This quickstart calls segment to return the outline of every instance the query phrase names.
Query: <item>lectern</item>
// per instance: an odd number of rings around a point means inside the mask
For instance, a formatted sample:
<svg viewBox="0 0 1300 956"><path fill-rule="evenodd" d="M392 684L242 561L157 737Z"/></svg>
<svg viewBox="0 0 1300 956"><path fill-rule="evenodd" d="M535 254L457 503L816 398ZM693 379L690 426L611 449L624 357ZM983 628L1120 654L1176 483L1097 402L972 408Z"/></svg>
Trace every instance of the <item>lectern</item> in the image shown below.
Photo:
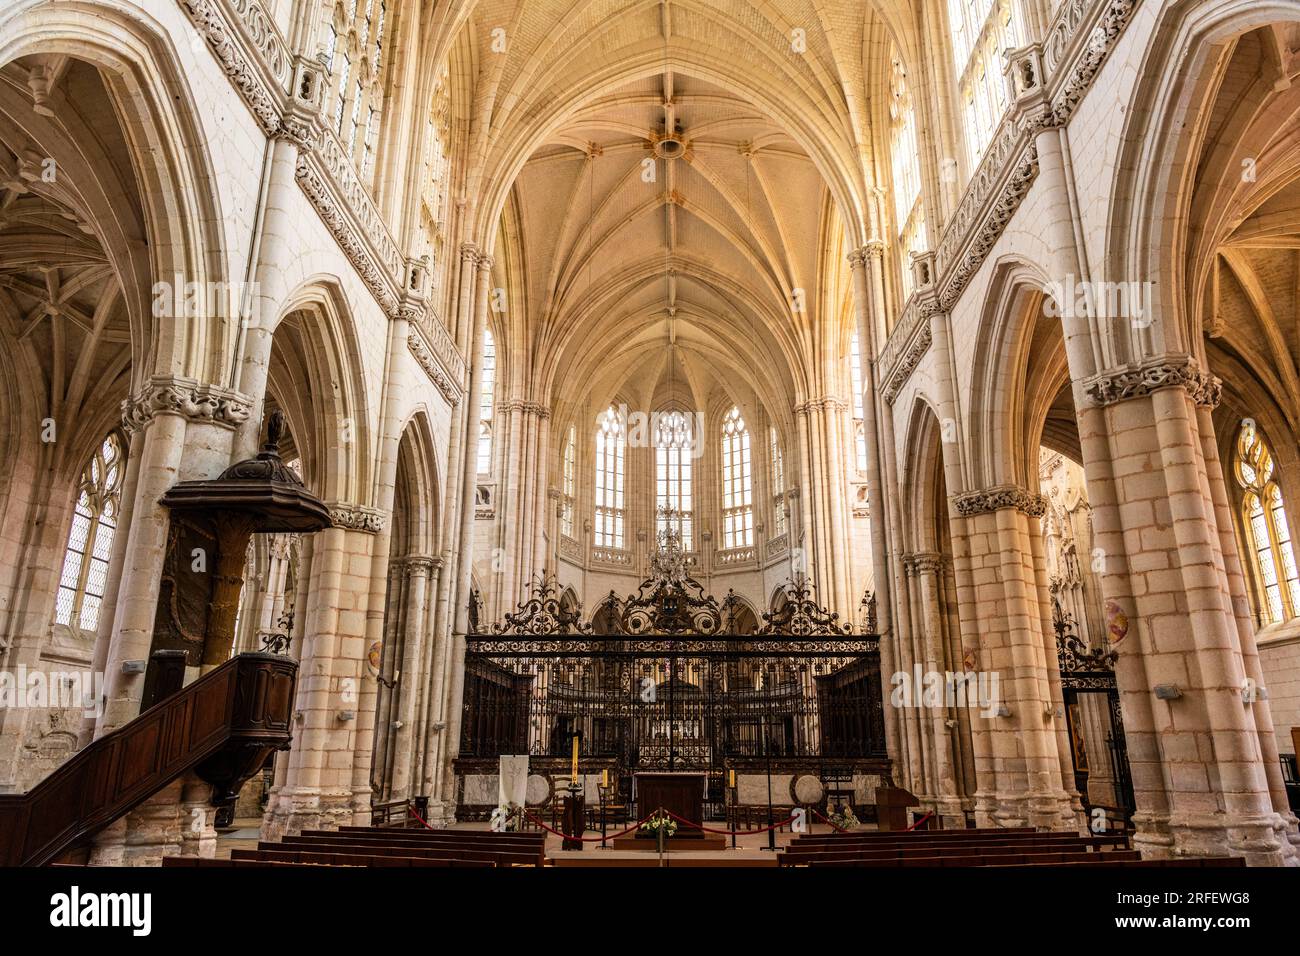
<svg viewBox="0 0 1300 956"><path fill-rule="evenodd" d="M919 806L919 800L908 790L896 787L882 788L876 790L876 802L879 829L883 831L905 830L907 826L907 808Z"/></svg>
<svg viewBox="0 0 1300 956"><path fill-rule="evenodd" d="M637 812L640 817L644 817L662 808L695 826L679 826L675 839L683 837L689 838L702 837L704 833L698 828L703 822L703 803L706 775L701 773L687 772L647 773L635 773Z"/></svg>

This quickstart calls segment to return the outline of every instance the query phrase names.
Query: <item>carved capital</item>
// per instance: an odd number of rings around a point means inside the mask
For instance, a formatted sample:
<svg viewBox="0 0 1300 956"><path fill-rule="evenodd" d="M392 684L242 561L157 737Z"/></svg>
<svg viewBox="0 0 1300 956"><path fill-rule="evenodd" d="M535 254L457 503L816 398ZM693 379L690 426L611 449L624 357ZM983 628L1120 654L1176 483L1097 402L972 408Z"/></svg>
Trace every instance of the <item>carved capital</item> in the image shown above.
<svg viewBox="0 0 1300 956"><path fill-rule="evenodd" d="M335 527L372 534L378 534L385 530L388 514L377 509L349 503L335 502L328 505L332 522Z"/></svg>
<svg viewBox="0 0 1300 956"><path fill-rule="evenodd" d="M947 557L939 552L917 552L902 555L905 571L911 576L919 576L927 574L936 575L942 574L948 562Z"/></svg>
<svg viewBox="0 0 1300 956"><path fill-rule="evenodd" d="M1042 495L1034 494L1016 485L1003 485L979 491L970 492L954 496L952 500L958 514L968 517L992 512L1008 508L1013 508L1030 517L1043 517L1047 508L1047 501Z"/></svg>
<svg viewBox="0 0 1300 956"><path fill-rule="evenodd" d="M436 569L441 567L441 559L426 555L408 555L397 561L408 576L422 575L427 576Z"/></svg>
<svg viewBox="0 0 1300 956"><path fill-rule="evenodd" d="M1104 372L1083 383L1085 392L1096 406L1102 407L1145 396L1163 388L1182 387L1189 392L1198 405L1217 406L1221 393L1221 380L1201 368L1191 356L1158 357L1146 362Z"/></svg>
<svg viewBox="0 0 1300 956"><path fill-rule="evenodd" d="M158 414L176 414L197 422L209 422L233 428L245 423L251 412L252 401L242 393L189 379L169 377L156 377L135 395L122 402L122 419L124 428L130 433L144 427Z"/></svg>

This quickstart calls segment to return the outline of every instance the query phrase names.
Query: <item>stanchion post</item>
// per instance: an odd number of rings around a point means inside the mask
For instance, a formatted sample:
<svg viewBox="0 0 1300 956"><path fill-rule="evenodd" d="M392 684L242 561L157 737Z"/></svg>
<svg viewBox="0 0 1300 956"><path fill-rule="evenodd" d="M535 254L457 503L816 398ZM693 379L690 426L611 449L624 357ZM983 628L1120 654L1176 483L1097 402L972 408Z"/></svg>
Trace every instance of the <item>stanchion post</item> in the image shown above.
<svg viewBox="0 0 1300 956"><path fill-rule="evenodd" d="M601 820L601 849L608 849L607 844L606 792L607 786L603 785L599 789L600 805L599 805Z"/></svg>
<svg viewBox="0 0 1300 956"><path fill-rule="evenodd" d="M768 725L768 718L766 713L763 717L763 739L766 768L768 845L765 849L776 852L775 828L772 799L772 772L770 747L771 743Z"/></svg>

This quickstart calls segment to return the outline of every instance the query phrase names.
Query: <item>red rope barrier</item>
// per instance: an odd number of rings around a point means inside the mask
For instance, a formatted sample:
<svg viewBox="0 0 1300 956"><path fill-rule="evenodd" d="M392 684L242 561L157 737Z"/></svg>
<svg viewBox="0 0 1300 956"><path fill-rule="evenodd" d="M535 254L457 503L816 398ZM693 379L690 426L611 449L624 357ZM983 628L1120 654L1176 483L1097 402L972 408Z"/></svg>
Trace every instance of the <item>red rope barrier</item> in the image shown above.
<svg viewBox="0 0 1300 956"><path fill-rule="evenodd" d="M907 828L904 832L909 832L914 830L921 825L934 816L934 811L928 811L925 815L918 820L912 825Z"/></svg>
<svg viewBox="0 0 1300 956"><path fill-rule="evenodd" d="M408 803L407 810L414 817L428 829L430 830L434 830L437 828L434 828L423 819L416 810L413 803Z"/></svg>
<svg viewBox="0 0 1300 956"><path fill-rule="evenodd" d="M583 842L600 842L607 839L614 839L628 834L636 830L655 815L655 812L623 831L609 835L588 837L582 836L573 836L554 829L532 814L525 812L525 816L531 819L533 823L542 829L568 840L577 840Z"/></svg>
<svg viewBox="0 0 1300 956"><path fill-rule="evenodd" d="M683 824L702 831L717 834L743 836L761 834L789 824L796 818L793 814L788 818L764 828L741 831L737 830L722 830L708 827L688 821L672 812L665 809L664 813Z"/></svg>

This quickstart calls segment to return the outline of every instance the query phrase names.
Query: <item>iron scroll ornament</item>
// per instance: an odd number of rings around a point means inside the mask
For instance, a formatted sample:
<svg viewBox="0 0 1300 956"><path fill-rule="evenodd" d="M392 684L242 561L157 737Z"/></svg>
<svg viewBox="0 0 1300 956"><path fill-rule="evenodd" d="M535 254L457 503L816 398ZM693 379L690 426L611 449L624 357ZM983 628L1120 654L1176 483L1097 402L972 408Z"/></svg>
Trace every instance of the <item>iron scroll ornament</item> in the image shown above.
<svg viewBox="0 0 1300 956"><path fill-rule="evenodd" d="M491 633L498 636L541 636L561 634L586 635L592 632L591 624L582 622L582 607L580 603L565 604L558 578L544 571L530 584L529 595L513 612L505 615L503 621L492 624ZM472 634L478 632L476 626L470 629Z"/></svg>
<svg viewBox="0 0 1300 956"><path fill-rule="evenodd" d="M816 603L806 579L801 576L784 588L784 602L775 610L763 613L762 617L764 622L757 632L760 636L779 634L800 637L835 637L850 636L853 632L852 622L841 622L837 612L831 612Z"/></svg>

